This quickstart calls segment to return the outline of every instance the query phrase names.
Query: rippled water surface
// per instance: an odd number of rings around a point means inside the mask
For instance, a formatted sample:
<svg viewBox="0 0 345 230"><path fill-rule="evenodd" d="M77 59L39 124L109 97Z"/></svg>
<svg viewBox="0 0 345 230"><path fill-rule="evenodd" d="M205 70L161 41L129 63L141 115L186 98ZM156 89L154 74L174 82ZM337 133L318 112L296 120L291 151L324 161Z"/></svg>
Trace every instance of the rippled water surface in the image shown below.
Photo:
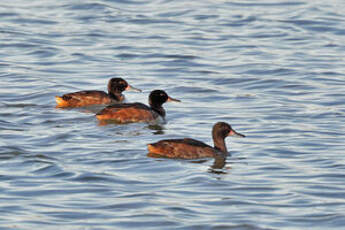
<svg viewBox="0 0 345 230"><path fill-rule="evenodd" d="M345 225L345 105L345 19L345 1L269 1L146 1L138 0L38 1L13 0L0 3L0 225L1 229L248 229L343 229ZM142 124L100 126L90 109L56 109L54 96L84 89L106 90L108 78L121 76L134 86L143 89L143 93L126 92L127 100L146 103L149 92L154 89L164 89L173 97L181 99L182 103L166 104L167 123L157 126ZM247 138L226 138L230 154L225 165L212 159L197 161L147 158L146 144L165 138L191 137L211 144L211 126L218 121L226 121Z"/></svg>

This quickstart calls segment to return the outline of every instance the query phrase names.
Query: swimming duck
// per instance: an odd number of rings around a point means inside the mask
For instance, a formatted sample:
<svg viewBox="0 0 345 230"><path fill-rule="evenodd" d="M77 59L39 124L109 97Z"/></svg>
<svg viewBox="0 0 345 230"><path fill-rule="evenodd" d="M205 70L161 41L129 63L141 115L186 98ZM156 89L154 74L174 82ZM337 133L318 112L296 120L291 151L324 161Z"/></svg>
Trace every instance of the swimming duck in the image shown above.
<svg viewBox="0 0 345 230"><path fill-rule="evenodd" d="M148 149L149 153L148 156L153 157L161 157L183 159L193 159L210 157L214 157L220 154L224 156L228 153L224 139L228 136L236 136L245 137L244 135L237 132L227 123L223 122L218 122L213 126L212 133L214 148L200 141L193 139L189 138L179 139L168 139L159 141L155 143L148 144Z"/></svg>
<svg viewBox="0 0 345 230"><path fill-rule="evenodd" d="M108 93L103 91L91 90L80 91L72 93L65 94L62 96L56 96L57 107L78 107L94 105L106 104L121 103L124 99L124 95L121 93L126 90L132 90L140 92L142 91L128 84L124 79L120 78L111 78L108 83Z"/></svg>
<svg viewBox="0 0 345 230"><path fill-rule="evenodd" d="M117 123L145 122L152 122L156 120L156 119L160 117L164 119L166 113L162 105L166 102L180 102L180 100L175 99L169 96L165 91L161 90L155 90L150 93L149 98L149 106L141 103L130 103L116 104L108 106L96 114L97 119L102 121L109 120L115 121Z"/></svg>

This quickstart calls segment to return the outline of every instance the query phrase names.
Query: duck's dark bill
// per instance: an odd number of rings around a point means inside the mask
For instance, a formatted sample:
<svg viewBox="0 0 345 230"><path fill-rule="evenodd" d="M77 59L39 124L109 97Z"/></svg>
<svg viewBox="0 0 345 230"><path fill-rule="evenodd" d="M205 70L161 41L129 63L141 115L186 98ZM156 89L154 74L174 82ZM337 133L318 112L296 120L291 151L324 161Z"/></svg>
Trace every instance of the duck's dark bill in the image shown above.
<svg viewBox="0 0 345 230"><path fill-rule="evenodd" d="M167 101L170 102L181 102L181 100L175 99L170 97L169 96Z"/></svg>
<svg viewBox="0 0 345 230"><path fill-rule="evenodd" d="M236 130L231 130L228 135L229 136L233 136L244 137L246 136L242 134L235 131Z"/></svg>
<svg viewBox="0 0 345 230"><path fill-rule="evenodd" d="M128 85L125 90L129 91L133 91L142 92L142 90L134 87L130 85Z"/></svg>

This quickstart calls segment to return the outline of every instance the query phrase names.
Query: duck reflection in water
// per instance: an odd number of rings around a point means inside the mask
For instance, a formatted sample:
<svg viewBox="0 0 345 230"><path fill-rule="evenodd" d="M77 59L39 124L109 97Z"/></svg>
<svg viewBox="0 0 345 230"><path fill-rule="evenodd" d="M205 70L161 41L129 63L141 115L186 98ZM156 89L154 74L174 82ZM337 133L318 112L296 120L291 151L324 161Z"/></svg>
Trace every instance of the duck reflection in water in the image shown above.
<svg viewBox="0 0 345 230"><path fill-rule="evenodd" d="M231 167L227 167L225 168L226 162L226 156L218 155L214 157L214 161L212 166L210 166L209 170L208 168L208 172L218 174L224 174L228 173L223 169L231 169L229 168Z"/></svg>

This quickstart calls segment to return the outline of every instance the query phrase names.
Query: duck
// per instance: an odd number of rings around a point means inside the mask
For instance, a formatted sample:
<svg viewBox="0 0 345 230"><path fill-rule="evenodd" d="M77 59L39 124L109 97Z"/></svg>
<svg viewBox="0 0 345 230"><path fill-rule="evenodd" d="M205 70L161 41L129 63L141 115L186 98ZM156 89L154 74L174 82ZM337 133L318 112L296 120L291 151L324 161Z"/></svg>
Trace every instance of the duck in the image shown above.
<svg viewBox="0 0 345 230"><path fill-rule="evenodd" d="M123 102L125 98L122 92L131 90L134 91L141 92L141 90L130 85L127 81L122 78L111 78L108 82L107 89L108 87L108 93L103 91L93 90L87 90L81 91L65 94L62 96L57 96L55 97L57 105L56 107L60 108L67 107L79 107L95 105L105 105Z"/></svg>
<svg viewBox="0 0 345 230"><path fill-rule="evenodd" d="M155 143L151 143L147 145L148 151L149 151L148 156L151 157L160 157L180 159L191 159L208 158L210 157L215 158L219 156L224 156L225 158L228 153L225 141L226 136L235 136L244 137L246 136L235 131L228 123L224 122L217 122L212 129L212 134L214 145L213 147L202 142L191 138L177 139L167 139L161 140Z"/></svg>
<svg viewBox="0 0 345 230"><path fill-rule="evenodd" d="M116 104L108 106L96 114L97 119L101 121L113 121L117 123L124 123L145 122L150 123L155 121L161 117L164 121L166 113L162 105L167 102L182 102L179 100L171 97L163 90L154 90L150 93L148 101L150 106L138 102L136 103L130 103Z"/></svg>

